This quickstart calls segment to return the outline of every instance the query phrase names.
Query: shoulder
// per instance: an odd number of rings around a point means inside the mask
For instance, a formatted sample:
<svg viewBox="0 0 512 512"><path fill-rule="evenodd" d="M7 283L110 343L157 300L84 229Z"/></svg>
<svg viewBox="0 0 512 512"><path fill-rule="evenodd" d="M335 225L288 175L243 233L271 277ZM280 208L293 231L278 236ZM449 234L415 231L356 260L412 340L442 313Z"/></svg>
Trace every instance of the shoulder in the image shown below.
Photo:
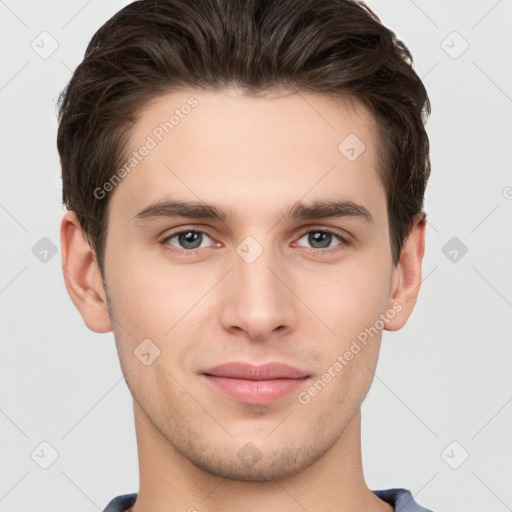
<svg viewBox="0 0 512 512"><path fill-rule="evenodd" d="M132 494L121 495L111 500L103 512L122 512L126 510L132 506L135 502L137 496L136 492Z"/></svg>
<svg viewBox="0 0 512 512"><path fill-rule="evenodd" d="M433 512L432 510L424 508L417 503L409 490L401 488L391 488L393 489L379 490L373 490L372 492L378 497L384 501L392 505L397 512Z"/></svg>

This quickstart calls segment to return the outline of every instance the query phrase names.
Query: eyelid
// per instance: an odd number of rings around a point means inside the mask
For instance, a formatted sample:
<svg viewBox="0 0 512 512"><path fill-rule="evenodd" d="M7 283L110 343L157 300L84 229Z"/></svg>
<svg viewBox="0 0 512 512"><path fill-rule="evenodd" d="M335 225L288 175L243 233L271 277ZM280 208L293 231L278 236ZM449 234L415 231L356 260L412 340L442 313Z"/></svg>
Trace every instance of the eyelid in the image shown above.
<svg viewBox="0 0 512 512"><path fill-rule="evenodd" d="M310 248L302 246L298 246L313 252L318 252L327 253L338 250L337 248L341 246L348 246L350 243L349 236L342 234L337 230L330 228L315 227L313 226L304 231L298 238L297 240L299 240L309 233L315 232L319 232L331 234L339 239L340 243L333 247L319 249L317 248Z"/></svg>
<svg viewBox="0 0 512 512"><path fill-rule="evenodd" d="M191 232L198 233L202 235L205 235L209 238L214 242L218 244L213 237L206 231L202 229L195 228L189 227L183 227L185 228L180 228L165 235L159 242L164 246L165 249L189 254L193 254L198 251L202 249L206 249L210 247L199 248L195 249L182 249L172 246L171 245L172 249L167 249L170 244L166 243L172 238L184 233Z"/></svg>
<svg viewBox="0 0 512 512"><path fill-rule="evenodd" d="M333 247L325 248L317 248L301 246L297 246L313 253L328 253L339 250L338 247L344 247L350 245L350 239L348 235L342 234L337 230L332 228L313 226L308 226L307 229L303 230L296 240L299 240L311 232L317 232L328 233L338 238L340 243ZM168 240L183 233L190 232L198 233L207 236L213 241L215 241L214 237L209 234L208 231L202 229L191 227L182 227L165 235L160 241L165 250L192 255L201 250L211 248L214 246L191 249L182 249L171 246L173 248L169 248L170 244L167 243ZM220 244L220 242L215 243Z"/></svg>

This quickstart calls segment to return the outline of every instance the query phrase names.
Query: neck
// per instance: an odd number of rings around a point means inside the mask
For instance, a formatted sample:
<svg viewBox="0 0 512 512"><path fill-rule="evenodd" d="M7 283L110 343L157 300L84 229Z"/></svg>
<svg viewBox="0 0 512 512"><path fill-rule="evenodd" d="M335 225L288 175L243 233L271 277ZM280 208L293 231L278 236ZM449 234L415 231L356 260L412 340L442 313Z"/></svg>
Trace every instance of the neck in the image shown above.
<svg viewBox="0 0 512 512"><path fill-rule="evenodd" d="M269 481L240 481L223 478L200 469L175 448L156 430L142 410L134 402L135 423L138 447L140 487L136 503L130 510L134 512L170 512L177 511L200 512L234 511L261 512L307 510L311 512L332 511L334 507L338 512L354 512L363 510L374 512L393 512L393 507L378 498L366 485L362 469L360 434L361 426L361 412L356 413L338 440L323 456L305 470L285 479Z"/></svg>

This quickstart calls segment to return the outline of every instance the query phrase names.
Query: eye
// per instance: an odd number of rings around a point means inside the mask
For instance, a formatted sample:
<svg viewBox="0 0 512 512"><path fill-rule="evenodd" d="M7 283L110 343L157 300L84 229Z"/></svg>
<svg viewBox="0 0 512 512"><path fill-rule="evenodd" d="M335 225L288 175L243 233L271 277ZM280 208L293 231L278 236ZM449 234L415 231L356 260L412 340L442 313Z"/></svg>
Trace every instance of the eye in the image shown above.
<svg viewBox="0 0 512 512"><path fill-rule="evenodd" d="M212 240L205 232L194 230L184 230L172 234L167 237L161 242L167 250L174 250L167 247L170 245L179 250L190 252L201 248L208 247L207 241Z"/></svg>
<svg viewBox="0 0 512 512"><path fill-rule="evenodd" d="M311 245L311 251L314 252L320 251L325 252L326 249L334 249L340 246L348 245L348 241L339 234L333 231L324 229L320 230L312 230L307 232L302 235L298 242L306 238L306 242ZM330 244L337 239L340 243L333 246Z"/></svg>
<svg viewBox="0 0 512 512"><path fill-rule="evenodd" d="M180 252L189 255L194 255L201 249L212 247L212 243L213 239L206 233L202 231L190 229L186 229L171 234L166 237L160 242L167 251ZM317 229L308 231L302 234L298 241L298 246L303 247L313 253L324 253L338 250L350 244L343 236L336 232L326 229ZM300 243L304 238L309 247L305 246ZM223 245L217 243L217 247ZM338 243L335 243L337 239Z"/></svg>

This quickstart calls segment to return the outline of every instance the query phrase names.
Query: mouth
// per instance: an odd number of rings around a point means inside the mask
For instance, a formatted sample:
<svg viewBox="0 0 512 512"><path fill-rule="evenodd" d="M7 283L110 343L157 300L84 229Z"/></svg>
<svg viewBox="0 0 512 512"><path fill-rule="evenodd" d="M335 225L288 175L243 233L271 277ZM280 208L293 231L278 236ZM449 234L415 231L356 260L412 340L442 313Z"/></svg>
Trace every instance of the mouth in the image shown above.
<svg viewBox="0 0 512 512"><path fill-rule="evenodd" d="M242 362L229 362L203 371L201 374L212 388L237 401L250 404L267 404L275 402L294 392L310 379L310 375L295 367L275 362L257 366Z"/></svg>

